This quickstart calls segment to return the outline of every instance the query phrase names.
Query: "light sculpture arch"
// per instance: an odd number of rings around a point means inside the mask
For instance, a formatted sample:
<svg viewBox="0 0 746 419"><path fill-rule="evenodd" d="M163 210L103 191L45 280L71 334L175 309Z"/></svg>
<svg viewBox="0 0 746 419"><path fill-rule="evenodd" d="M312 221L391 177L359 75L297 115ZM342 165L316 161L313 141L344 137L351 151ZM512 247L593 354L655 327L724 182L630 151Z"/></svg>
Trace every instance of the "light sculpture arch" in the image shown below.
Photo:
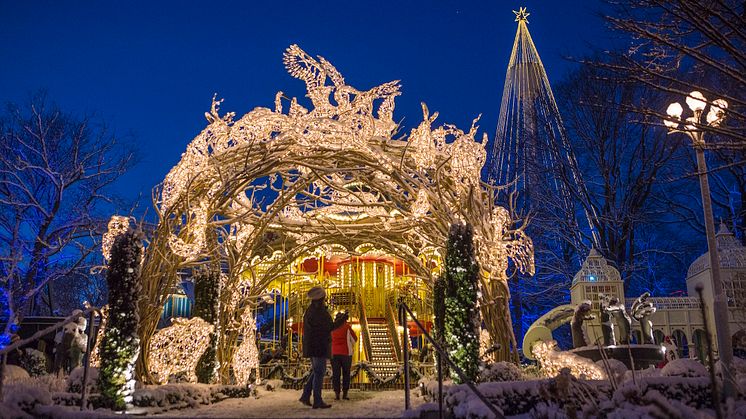
<svg viewBox="0 0 746 419"><path fill-rule="evenodd" d="M258 294L293 261L305 254L326 254L341 246L352 254L369 243L404 260L415 274L430 283L434 273L423 263L425 251L444 247L451 223L469 222L474 228L478 260L483 270L480 307L492 339L503 346L501 358L507 359L516 342L510 324L506 271L509 258L523 272L533 272L533 245L521 228L511 229L513 222L507 210L494 204L498 188L481 181L480 174L486 158L486 134L481 143L474 140L477 119L467 133L449 124L433 128L437 113L431 115L423 103L423 121L406 136L396 139L398 125L393 121L394 99L400 94L398 80L362 92L346 84L339 72L323 57L313 58L293 44L285 51L284 62L290 74L304 81L313 107L306 109L293 97L285 113L282 92L277 93L274 109L256 108L236 121L234 112L220 116L216 100L207 116L209 124L188 146L180 161L167 175L155 198L160 220L147 254L144 278L151 310L181 268L219 258L227 268L221 299L223 308L242 306L240 300L249 294ZM152 319L144 318L142 332L147 335L155 326ZM257 265L271 261L271 267L258 274Z"/></svg>

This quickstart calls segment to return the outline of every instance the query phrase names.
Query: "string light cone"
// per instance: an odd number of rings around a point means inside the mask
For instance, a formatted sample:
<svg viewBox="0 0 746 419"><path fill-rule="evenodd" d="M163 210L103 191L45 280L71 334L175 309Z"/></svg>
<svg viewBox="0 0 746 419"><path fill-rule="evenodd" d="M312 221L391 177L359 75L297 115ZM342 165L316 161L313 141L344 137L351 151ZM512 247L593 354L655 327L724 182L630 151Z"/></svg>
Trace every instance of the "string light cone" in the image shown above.
<svg viewBox="0 0 746 419"><path fill-rule="evenodd" d="M524 6L517 11L513 10L518 25L506 74L496 134L489 158L489 178L492 183L501 185L510 184L511 191L518 194L518 209L525 212L537 210L538 203L548 192L557 197L566 211L571 213L572 203L567 184L559 181L558 167L568 165L574 188L585 189L544 66L528 29L528 12ZM586 214L590 221L593 214Z"/></svg>

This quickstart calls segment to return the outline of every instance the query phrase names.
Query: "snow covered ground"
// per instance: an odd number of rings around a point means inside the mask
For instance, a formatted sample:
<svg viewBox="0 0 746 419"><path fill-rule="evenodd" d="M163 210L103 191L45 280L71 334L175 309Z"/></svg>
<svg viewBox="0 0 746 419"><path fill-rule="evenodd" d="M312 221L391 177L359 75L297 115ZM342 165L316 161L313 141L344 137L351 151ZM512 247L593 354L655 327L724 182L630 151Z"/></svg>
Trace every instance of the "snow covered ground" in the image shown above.
<svg viewBox="0 0 746 419"><path fill-rule="evenodd" d="M327 417L350 418L400 418L404 410L404 390L368 391L350 390L349 396L351 400L334 400L334 393L330 391L324 391L323 396L325 402L333 405L328 409L316 409L303 405L298 400L302 391L296 390L280 389L272 392L260 391L258 398L229 399L210 405L197 408L166 412L156 417L170 417L253 418L322 418ZM416 396L419 391L415 390L411 393L412 409L424 403L423 399Z"/></svg>

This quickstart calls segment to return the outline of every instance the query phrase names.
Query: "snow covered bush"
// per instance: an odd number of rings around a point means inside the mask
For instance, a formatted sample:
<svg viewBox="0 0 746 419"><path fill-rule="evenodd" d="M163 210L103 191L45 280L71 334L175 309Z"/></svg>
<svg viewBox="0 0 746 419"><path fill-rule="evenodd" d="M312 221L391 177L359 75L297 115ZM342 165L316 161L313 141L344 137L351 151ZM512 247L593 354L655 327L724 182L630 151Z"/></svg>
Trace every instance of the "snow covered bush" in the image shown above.
<svg viewBox="0 0 746 419"><path fill-rule="evenodd" d="M624 381L628 370L627 366L622 362L616 359L607 359L606 361L602 360L596 361L595 365L607 372L607 376L613 377L616 383L620 383Z"/></svg>
<svg viewBox="0 0 746 419"><path fill-rule="evenodd" d="M67 387L65 378L58 377L52 374L46 374L35 377L30 377L13 381L13 383L43 388L51 393L58 392L62 392L66 391Z"/></svg>
<svg viewBox="0 0 746 419"><path fill-rule="evenodd" d="M21 353L18 360L20 366L26 370L30 376L34 377L43 375L47 373L47 359L44 353L32 348L26 348Z"/></svg>
<svg viewBox="0 0 746 419"><path fill-rule="evenodd" d="M497 362L484 365L480 367L479 378L479 382L491 382L514 381L519 381L523 379L523 375L519 367L512 363L503 361L501 362Z"/></svg>
<svg viewBox="0 0 746 419"><path fill-rule="evenodd" d="M82 389L82 383L84 372L84 367L79 367L72 370L66 381L67 391L73 393L81 393ZM90 367L86 381L87 387L87 391L89 394L94 393L100 393L100 388L98 380L99 376L99 369L97 368Z"/></svg>
<svg viewBox="0 0 746 419"><path fill-rule="evenodd" d="M646 392L654 390L671 400L676 400L690 407L698 409L707 408L712 408L710 377L648 377L640 380L639 384Z"/></svg>
<svg viewBox="0 0 746 419"><path fill-rule="evenodd" d="M250 386L230 385L219 385L212 388L215 399L232 398L246 398L255 395L255 388Z"/></svg>
<svg viewBox="0 0 746 419"><path fill-rule="evenodd" d="M136 391L133 396L133 405L141 407L159 407L165 410L187 408L192 408L202 404L211 404L213 399L211 389L209 385L201 384L169 384L163 385L148 386Z"/></svg>
<svg viewBox="0 0 746 419"><path fill-rule="evenodd" d="M539 365L533 364L520 365L521 372L524 379L536 379L543 378L544 376Z"/></svg>
<svg viewBox="0 0 746 419"><path fill-rule="evenodd" d="M685 358L676 359L669 362L662 368L661 373L662 376L673 377L709 377L709 374L707 370L699 361Z"/></svg>
<svg viewBox="0 0 746 419"><path fill-rule="evenodd" d="M477 388L506 416L525 415L531 412L539 414L535 409L542 403L544 411L553 411L569 416L578 413L597 404L599 400L609 399L611 392L610 385L605 381L594 381L590 382L578 380L568 374L564 373L553 379L505 382L492 382L481 384ZM492 417L491 413L474 393L465 384L449 388L445 398L446 404L456 418L475 418Z"/></svg>
<svg viewBox="0 0 746 419"><path fill-rule="evenodd" d="M148 408L153 412L158 411L162 412L177 409L192 408L202 405L208 405L229 398L245 398L250 396L253 389L245 386L221 385L210 385L198 383L185 383L183 384L150 385L135 391L133 395L133 404L138 407Z"/></svg>
<svg viewBox="0 0 746 419"><path fill-rule="evenodd" d="M134 365L139 353L139 338L137 334L138 322L138 300L141 287L140 280L141 259L143 250L139 233L130 228L126 232L117 236L111 249L111 254L107 274L107 282L109 293L109 318L100 351L100 366L99 383L103 399L107 407L122 411L131 401L134 388Z"/></svg>
<svg viewBox="0 0 746 419"><path fill-rule="evenodd" d="M704 408L712 408L710 397L709 380L701 378L654 377L641 379L637 384L629 380L620 386L614 393L612 398L601 402L596 416L612 418L623 418L636 417L643 418L652 417L659 418L678 417L682 418L707 417L699 414Z"/></svg>
<svg viewBox="0 0 746 419"><path fill-rule="evenodd" d="M438 401L438 383L437 379L428 378L430 379L421 379L418 384L420 391L420 396L424 398L427 401ZM448 393L449 388L455 384L449 379L444 379L442 388L444 396Z"/></svg>
<svg viewBox="0 0 746 419"><path fill-rule="evenodd" d="M34 412L37 406L46 405L50 405L53 403L51 395L47 388L29 383L18 383L11 384L4 388L4 398L3 402L0 406L1 417L11 417L15 418L36 417Z"/></svg>

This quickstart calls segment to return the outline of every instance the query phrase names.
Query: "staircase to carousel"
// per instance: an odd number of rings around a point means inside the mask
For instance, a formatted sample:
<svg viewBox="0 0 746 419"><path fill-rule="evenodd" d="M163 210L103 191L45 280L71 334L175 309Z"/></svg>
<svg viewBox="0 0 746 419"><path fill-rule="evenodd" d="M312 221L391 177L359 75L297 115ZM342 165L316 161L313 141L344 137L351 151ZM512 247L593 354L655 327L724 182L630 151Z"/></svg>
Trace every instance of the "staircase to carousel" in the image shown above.
<svg viewBox="0 0 746 419"><path fill-rule="evenodd" d="M385 379L395 374L398 368L397 358L388 325L382 321L378 322L371 319L368 324L371 352L369 363L371 369L380 379Z"/></svg>

